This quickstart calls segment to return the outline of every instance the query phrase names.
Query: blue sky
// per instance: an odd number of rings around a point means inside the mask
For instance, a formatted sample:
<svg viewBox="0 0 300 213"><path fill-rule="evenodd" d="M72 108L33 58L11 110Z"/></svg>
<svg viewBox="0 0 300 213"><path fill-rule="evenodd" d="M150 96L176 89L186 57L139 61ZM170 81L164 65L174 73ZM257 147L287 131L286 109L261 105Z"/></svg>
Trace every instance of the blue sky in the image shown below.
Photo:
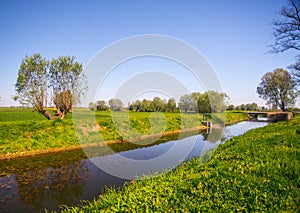
<svg viewBox="0 0 300 213"><path fill-rule="evenodd" d="M278 67L285 68L293 62L296 52L290 51L280 54L266 54L269 45L273 43L271 36L273 29L271 22L279 18L278 12L282 6L286 4L286 0L257 0L249 1L233 0L223 1L219 0L213 1L177 1L173 0L167 1L143 1L133 0L123 1L119 0L95 1L25 1L3 0L0 4L0 71L1 99L0 106L8 106L18 104L10 99L14 92L14 86L17 76L17 72L22 59L27 55L38 52L43 56L50 59L62 55L72 55L85 66L97 52L115 41L132 36L144 34L161 34L178 38L186 42L200 51L212 65L224 91L230 96L231 102L236 105L241 103L256 102L261 105L265 102L258 98L256 88L263 74ZM110 94L104 94L103 98L108 98Z"/></svg>

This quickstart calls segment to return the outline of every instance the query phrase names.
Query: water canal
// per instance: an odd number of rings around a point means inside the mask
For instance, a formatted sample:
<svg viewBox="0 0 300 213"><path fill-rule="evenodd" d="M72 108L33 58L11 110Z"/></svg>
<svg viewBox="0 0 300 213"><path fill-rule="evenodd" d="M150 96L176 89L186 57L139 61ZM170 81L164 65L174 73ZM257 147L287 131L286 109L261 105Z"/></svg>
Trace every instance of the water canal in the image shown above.
<svg viewBox="0 0 300 213"><path fill-rule="evenodd" d="M152 159L165 153L173 147L175 143L183 149L189 143L194 142L193 147L185 159L186 160L196 156L202 155L207 151L216 147L230 137L237 136L243 134L249 130L267 125L267 122L242 122L237 124L225 127L223 131L216 129L212 130L208 138L205 132L200 134L192 135L186 134L184 138L177 140L179 135L173 135L159 139L155 144L151 144L143 147L128 143L126 144L112 144L109 148L115 150L116 154L109 154L104 146L102 150L95 153L92 159L87 159L86 155L81 149L51 154L45 154L33 157L22 157L14 159L0 161L0 212L44 212L45 207L49 210L59 210L59 205L75 205L80 204L80 200L92 200L104 192L106 187L115 187L122 186L127 180L110 175L97 167L91 162L100 161L110 163L113 158L117 155L121 155L127 158L138 160ZM146 168L137 175L150 173L168 169L167 164L159 164L150 168Z"/></svg>

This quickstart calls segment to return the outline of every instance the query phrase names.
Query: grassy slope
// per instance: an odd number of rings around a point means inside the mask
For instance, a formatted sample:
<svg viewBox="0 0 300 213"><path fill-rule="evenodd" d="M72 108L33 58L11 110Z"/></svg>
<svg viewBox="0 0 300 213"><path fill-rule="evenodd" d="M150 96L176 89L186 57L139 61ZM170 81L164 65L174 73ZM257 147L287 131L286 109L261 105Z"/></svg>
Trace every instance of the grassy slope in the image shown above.
<svg viewBox="0 0 300 213"><path fill-rule="evenodd" d="M61 148L79 145L74 130L73 122L71 114L68 114L64 120L54 120L48 121L41 115L29 109L11 108L0 108L0 157L14 153L27 152L39 150L45 150L53 148ZM181 129L182 125L186 128L191 128L197 126L202 118L201 114L162 113L164 115L157 118L163 123L164 117L167 124L164 131L173 131ZM113 123L110 112L96 112L95 115L101 135L104 140L117 140L121 138L115 128L115 123ZM136 131L141 134L149 134L150 126L149 119L150 113L130 112L130 123ZM244 113L229 113L227 117L229 117L229 121L244 120L248 117ZM115 114L125 120L126 120L127 112L120 112ZM181 124L181 116L185 117L183 124ZM125 125L122 130L126 131L129 127ZM93 112L87 111L90 115ZM159 129L153 131L161 131Z"/></svg>
<svg viewBox="0 0 300 213"><path fill-rule="evenodd" d="M200 164L198 157L180 166L173 172L169 172L157 177L129 183L122 191L112 189L98 199L93 202L87 202L84 206L64 209L65 212L97 212L101 211L148 212L172 212L176 211L187 212L205 211L214 212L248 211L263 212L300 212L300 172L299 168L300 162L300 116L297 116L294 120L270 125L266 127L250 131L244 135L234 138L219 146L212 158L206 164Z"/></svg>

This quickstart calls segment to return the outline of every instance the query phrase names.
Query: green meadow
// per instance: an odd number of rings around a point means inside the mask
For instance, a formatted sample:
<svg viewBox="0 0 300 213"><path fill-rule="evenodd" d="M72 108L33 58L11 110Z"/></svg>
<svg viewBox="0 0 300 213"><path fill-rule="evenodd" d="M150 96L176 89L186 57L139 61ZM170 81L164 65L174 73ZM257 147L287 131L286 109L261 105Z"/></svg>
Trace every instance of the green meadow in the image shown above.
<svg viewBox="0 0 300 213"><path fill-rule="evenodd" d="M42 115L30 109L16 108L0 108L0 156L7 156L14 154L45 150L50 150L54 148L66 148L79 145L74 129L74 125L71 112L64 119L46 120ZM123 130L122 134L130 134L132 129L140 135L149 135L160 132L171 133L182 129L205 128L200 124L204 115L196 113L161 113L139 112L116 112L112 113L108 111L100 112L93 112L86 109L82 109L84 114L91 116L96 118L97 129L104 141L124 141L119 132ZM245 120L249 117L243 112L226 112L226 122L231 123ZM208 115L209 119L215 123L225 120L225 113Z"/></svg>
<svg viewBox="0 0 300 213"><path fill-rule="evenodd" d="M233 138L219 146L212 157L205 164L201 163L206 156L195 158L182 164L174 170L159 176L148 177L142 180L130 182L121 189L110 189L103 195L93 201L86 201L79 207L64 207L63 212L239 212L300 212L300 192L299 188L300 178L300 116L298 115L292 120L269 125L263 128L252 130L243 135Z"/></svg>

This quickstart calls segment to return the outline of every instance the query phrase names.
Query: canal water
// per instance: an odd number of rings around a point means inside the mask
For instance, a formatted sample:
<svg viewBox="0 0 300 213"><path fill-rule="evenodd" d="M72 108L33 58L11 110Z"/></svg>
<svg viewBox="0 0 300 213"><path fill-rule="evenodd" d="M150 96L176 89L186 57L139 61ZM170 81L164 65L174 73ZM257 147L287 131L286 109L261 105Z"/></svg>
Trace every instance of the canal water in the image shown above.
<svg viewBox="0 0 300 213"><path fill-rule="evenodd" d="M107 147L103 147L103 150L94 153L94 155L91 159L87 159L86 155L81 149L52 154L45 154L33 157L25 157L14 159L0 161L0 212L44 212L45 209L52 210L59 210L61 205L76 205L80 204L80 200L92 200L105 192L106 187L121 187L128 180L111 175L100 169L93 163L98 161L110 163L115 157L120 155L129 159L140 160L145 160L155 158L169 151L175 144L184 150L187 144L193 142L193 146L191 150L184 160L187 160L193 157L202 155L208 151L216 147L231 137L243 134L249 130L267 125L267 122L242 122L237 124L225 127L223 131L219 129L213 129L209 135L205 132L194 135L185 134L184 138L178 140L178 135L163 137L153 144L149 144L143 147L131 143L123 144L115 144L109 145L109 149L112 149L117 153L113 154L108 154ZM138 174L132 175L140 175L170 169L167 164L154 165L150 168L146 168Z"/></svg>

